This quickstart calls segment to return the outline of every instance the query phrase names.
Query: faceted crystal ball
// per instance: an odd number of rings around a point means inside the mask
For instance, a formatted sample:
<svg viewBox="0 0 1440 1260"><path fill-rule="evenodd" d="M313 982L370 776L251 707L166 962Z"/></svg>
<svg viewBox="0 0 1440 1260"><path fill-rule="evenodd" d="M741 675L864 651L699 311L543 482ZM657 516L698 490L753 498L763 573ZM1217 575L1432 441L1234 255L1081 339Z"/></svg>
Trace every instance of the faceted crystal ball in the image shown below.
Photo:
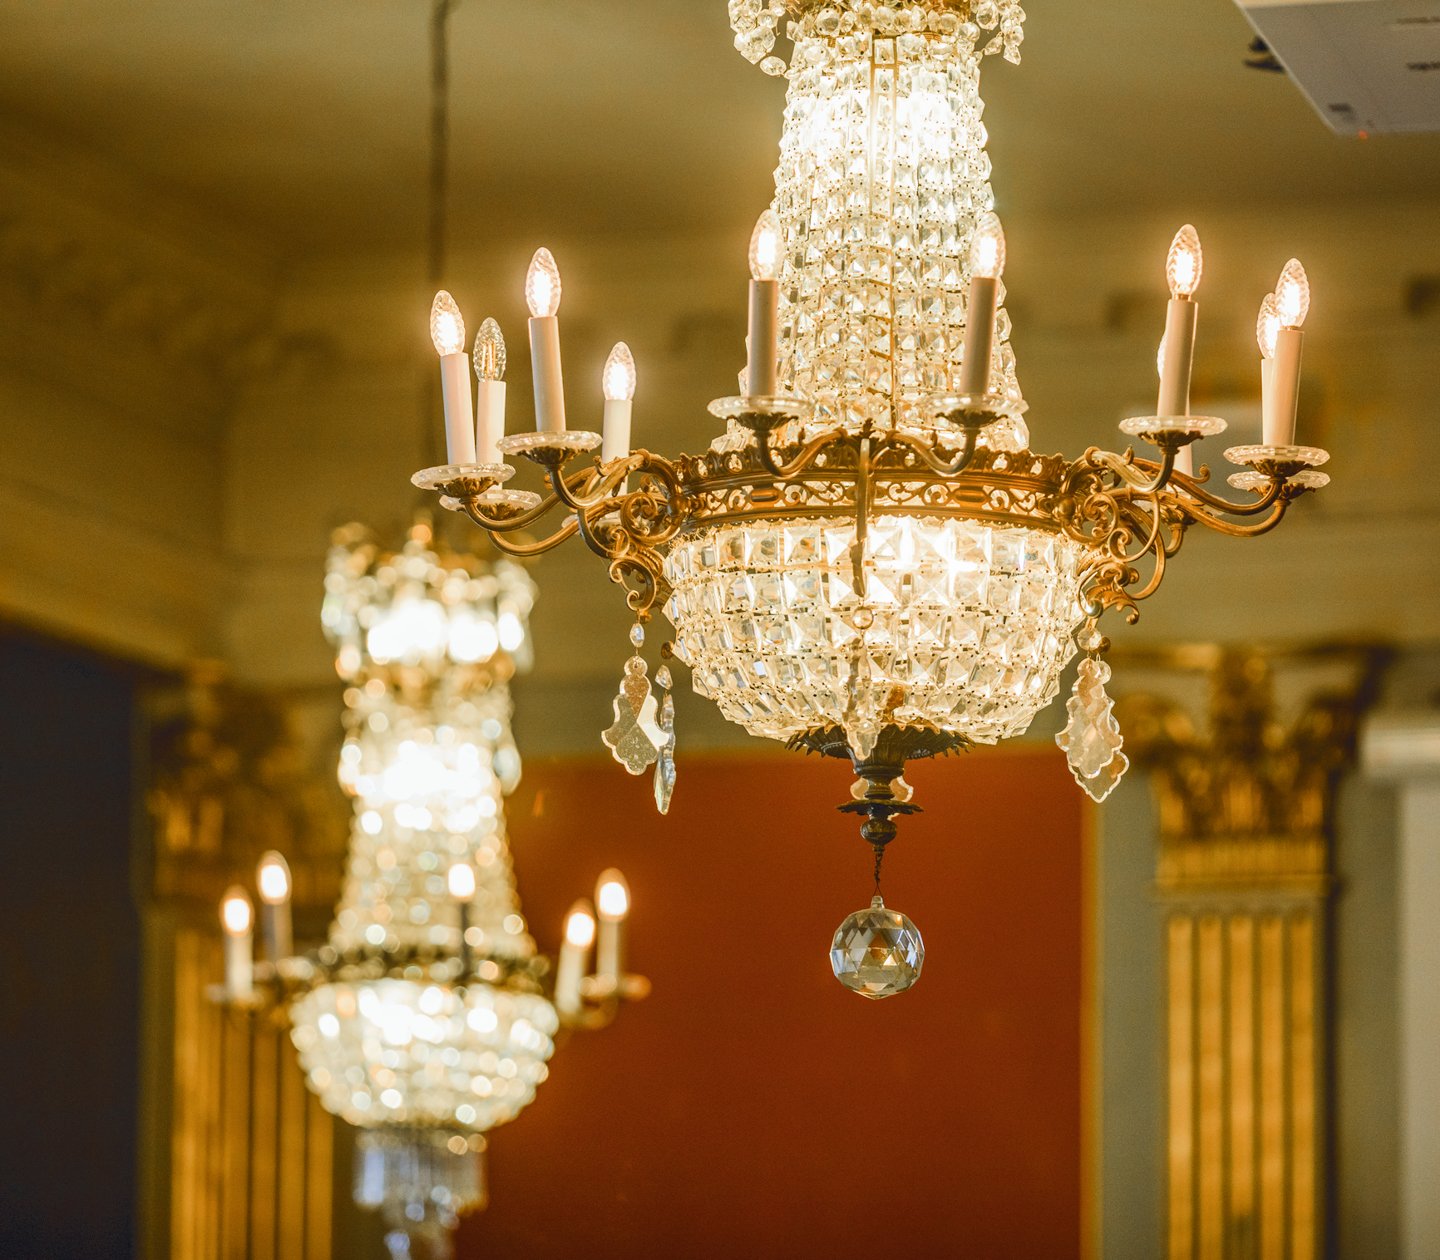
<svg viewBox="0 0 1440 1260"><path fill-rule="evenodd" d="M876 894L869 908L851 914L840 925L832 941L831 962L835 976L844 986L867 998L878 999L904 992L918 980L924 962L924 945L919 931L908 917L885 907L882 897Z"/></svg>

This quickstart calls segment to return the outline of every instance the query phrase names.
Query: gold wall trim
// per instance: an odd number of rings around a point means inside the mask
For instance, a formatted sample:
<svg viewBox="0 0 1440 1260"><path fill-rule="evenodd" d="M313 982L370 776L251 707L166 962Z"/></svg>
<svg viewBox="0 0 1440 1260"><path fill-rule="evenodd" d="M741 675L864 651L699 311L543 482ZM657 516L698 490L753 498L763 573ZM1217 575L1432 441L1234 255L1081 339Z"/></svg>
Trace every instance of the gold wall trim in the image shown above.
<svg viewBox="0 0 1440 1260"><path fill-rule="evenodd" d="M1359 717L1373 692L1384 655L1374 649L1349 647L1286 653L1192 649L1148 656L1144 663L1175 674L1201 674L1209 694L1208 721L1199 721L1177 700L1155 693L1124 697L1121 705L1128 752L1150 776L1158 797L1160 834L1155 886L1164 906L1166 1070L1166 1253L1170 1260L1319 1260L1325 1253L1326 979L1331 830L1338 777L1353 761ZM1324 688L1305 695L1293 717L1282 721L1275 697L1277 671L1319 659L1337 673Z"/></svg>

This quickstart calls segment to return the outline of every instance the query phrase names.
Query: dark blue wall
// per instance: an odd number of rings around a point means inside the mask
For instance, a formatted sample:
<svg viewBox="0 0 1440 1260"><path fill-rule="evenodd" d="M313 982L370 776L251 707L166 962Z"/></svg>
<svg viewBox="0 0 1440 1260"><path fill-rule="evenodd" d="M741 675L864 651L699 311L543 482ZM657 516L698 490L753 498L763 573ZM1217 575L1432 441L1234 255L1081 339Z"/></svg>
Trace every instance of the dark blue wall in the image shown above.
<svg viewBox="0 0 1440 1260"><path fill-rule="evenodd" d="M63 647L0 631L0 1135L0 1255L9 1260L121 1260L135 1255L135 1226L140 937L130 874L134 779L134 678L123 669Z"/></svg>

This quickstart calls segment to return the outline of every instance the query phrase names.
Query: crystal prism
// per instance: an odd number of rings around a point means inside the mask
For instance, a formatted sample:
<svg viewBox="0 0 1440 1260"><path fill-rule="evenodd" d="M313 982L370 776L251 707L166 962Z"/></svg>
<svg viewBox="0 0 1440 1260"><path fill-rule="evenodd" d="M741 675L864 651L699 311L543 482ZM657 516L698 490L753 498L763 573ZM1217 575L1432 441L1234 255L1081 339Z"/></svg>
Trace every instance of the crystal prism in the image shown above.
<svg viewBox="0 0 1440 1260"><path fill-rule="evenodd" d="M1129 764L1122 752L1123 737L1113 711L1114 703L1105 691L1105 683L1112 677L1109 666L1094 657L1087 657L1081 662L1072 697L1066 706L1069 718L1066 728L1056 737L1057 744L1065 750L1071 771L1077 782L1097 802L1104 799L1123 775Z"/></svg>
<svg viewBox="0 0 1440 1260"><path fill-rule="evenodd" d="M658 725L658 704L650 688L645 661L637 654L627 661L619 692L613 702L614 723L602 733L602 740L631 775L639 775L655 762L667 738Z"/></svg>
<svg viewBox="0 0 1440 1260"><path fill-rule="evenodd" d="M835 932L830 953L832 969L837 979L847 988L867 998L879 999L907 991L918 979L924 962L924 945L919 931L908 917L885 907L882 897L876 894L870 907L849 915Z"/></svg>

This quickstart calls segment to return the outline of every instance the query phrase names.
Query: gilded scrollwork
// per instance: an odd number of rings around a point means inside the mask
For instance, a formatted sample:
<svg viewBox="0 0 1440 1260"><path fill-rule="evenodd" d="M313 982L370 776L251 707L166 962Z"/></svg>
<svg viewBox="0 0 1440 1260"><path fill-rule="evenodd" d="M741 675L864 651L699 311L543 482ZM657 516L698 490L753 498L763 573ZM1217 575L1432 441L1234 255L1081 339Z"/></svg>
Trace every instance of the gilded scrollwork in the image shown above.
<svg viewBox="0 0 1440 1260"><path fill-rule="evenodd" d="M546 470L550 493L531 509L487 505L495 483L470 475L436 488L492 536L503 551L522 556L541 555L577 533L607 563L612 580L626 587L630 605L643 621L669 593L663 574L667 546L685 530L727 522L808 517L853 519L862 538L872 514L957 517L1059 532L1087 549L1084 597L1091 617L1113 609L1136 621L1139 602L1154 593L1192 524L1236 537L1261 535L1278 525L1291 502L1309 488L1299 463L1264 460L1252 465L1252 499L1233 503L1207 488L1208 474L1192 475L1175 469L1176 454L1194 435L1158 434L1150 438L1161 450L1158 461L1091 448L1073 462L1057 455L991 450L978 440L993 415L970 413L942 441L936 434L837 427L810 437L770 413L740 416L737 444L673 460L645 451L567 471L576 451L539 445L524 454ZM565 514L558 528L538 541L508 539L559 509Z"/></svg>

